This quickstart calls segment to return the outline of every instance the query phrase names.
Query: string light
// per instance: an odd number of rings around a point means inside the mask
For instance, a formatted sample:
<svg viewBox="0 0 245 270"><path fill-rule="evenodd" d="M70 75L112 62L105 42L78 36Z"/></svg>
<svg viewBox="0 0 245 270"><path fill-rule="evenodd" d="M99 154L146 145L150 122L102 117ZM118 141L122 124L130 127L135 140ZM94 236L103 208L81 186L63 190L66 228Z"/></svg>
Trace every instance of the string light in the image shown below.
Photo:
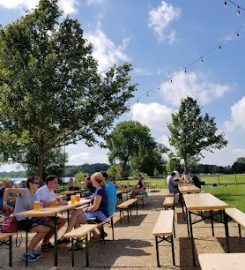
<svg viewBox="0 0 245 270"><path fill-rule="evenodd" d="M187 74L188 70L193 66L201 61L202 63L204 62L204 58L206 58L212 53L218 49L219 50L220 50L224 47L223 46L235 40L239 37L240 37L240 33L243 27L244 29L245 25L245 24L240 26L239 27L239 28L225 39L224 39L220 42L205 53L204 53L193 61L193 62L188 65L186 65L184 69L184 73ZM148 91L137 98L137 103L139 103L140 98L144 97L145 96L149 97L149 93L155 90L153 89L149 91ZM174 76L172 76L168 79L170 83L173 83L174 81ZM156 89L160 91L160 87L159 87ZM224 2L232 2L228 0Z"/></svg>
<svg viewBox="0 0 245 270"><path fill-rule="evenodd" d="M237 15L241 15L241 11L245 11L245 8L242 7L235 2L231 0L226 0L228 1L224 1L224 7L227 7L228 5L228 3L232 5L237 8Z"/></svg>

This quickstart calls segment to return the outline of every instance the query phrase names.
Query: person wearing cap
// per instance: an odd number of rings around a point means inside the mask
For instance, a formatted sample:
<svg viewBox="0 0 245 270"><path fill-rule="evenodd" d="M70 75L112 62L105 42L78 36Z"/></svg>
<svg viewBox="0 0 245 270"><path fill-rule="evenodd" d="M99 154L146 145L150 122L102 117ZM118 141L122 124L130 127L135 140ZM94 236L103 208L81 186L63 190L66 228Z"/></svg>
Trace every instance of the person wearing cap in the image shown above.
<svg viewBox="0 0 245 270"><path fill-rule="evenodd" d="M107 193L105 187L106 187L106 183L104 178L101 172L97 172L93 174L92 173L91 179L93 186L97 188L96 189L95 193L91 196L90 205L90 206L84 209L80 209L73 211L73 212L71 216L69 224L64 234L65 234L69 232L74 228L76 228L80 226L80 224L86 224L87 220L96 219L102 221L106 220L109 215L108 212L108 198ZM92 231L93 237L91 238L95 239L99 239L101 237L100 236L96 231ZM80 247L75 245L75 249ZM63 235L61 239L61 240L64 239Z"/></svg>
<svg viewBox="0 0 245 270"><path fill-rule="evenodd" d="M116 209L117 199L117 191L115 185L109 180L108 175L105 171L103 171L101 172L103 176L106 183L106 187L105 188L107 193L108 201L108 214L110 217L114 213Z"/></svg>

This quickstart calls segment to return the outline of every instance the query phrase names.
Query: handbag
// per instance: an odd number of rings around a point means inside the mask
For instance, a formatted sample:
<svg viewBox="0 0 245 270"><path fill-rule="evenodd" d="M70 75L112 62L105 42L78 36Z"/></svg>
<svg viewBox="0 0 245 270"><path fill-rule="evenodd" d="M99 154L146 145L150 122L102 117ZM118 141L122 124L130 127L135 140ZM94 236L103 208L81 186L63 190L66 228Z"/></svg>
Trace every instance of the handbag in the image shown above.
<svg viewBox="0 0 245 270"><path fill-rule="evenodd" d="M10 215L12 216L5 217L2 223L1 228L1 232L4 233L13 233L18 231L18 226L17 221L15 217L16 216Z"/></svg>

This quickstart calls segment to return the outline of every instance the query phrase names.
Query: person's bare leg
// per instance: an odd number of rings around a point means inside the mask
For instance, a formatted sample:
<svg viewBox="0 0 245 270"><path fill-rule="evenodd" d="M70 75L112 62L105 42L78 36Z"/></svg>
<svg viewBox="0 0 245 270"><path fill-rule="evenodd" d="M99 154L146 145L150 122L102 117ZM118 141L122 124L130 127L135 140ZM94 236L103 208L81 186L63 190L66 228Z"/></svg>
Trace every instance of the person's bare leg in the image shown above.
<svg viewBox="0 0 245 270"><path fill-rule="evenodd" d="M48 244L49 242L49 241L54 234L54 226L53 221L48 221L46 224L50 226L51 228L48 234L46 235L45 236L43 240L43 244ZM65 225L66 221L67 220L63 218L59 218L59 222L58 220L59 223L57 227L57 231L58 231Z"/></svg>
<svg viewBox="0 0 245 270"><path fill-rule="evenodd" d="M32 232L36 232L36 236L35 234L34 236L31 240L28 247L28 251L30 251L34 250L34 249L37 245L45 236L45 235L49 233L50 229L49 227L42 225L40 225L35 227L30 231Z"/></svg>

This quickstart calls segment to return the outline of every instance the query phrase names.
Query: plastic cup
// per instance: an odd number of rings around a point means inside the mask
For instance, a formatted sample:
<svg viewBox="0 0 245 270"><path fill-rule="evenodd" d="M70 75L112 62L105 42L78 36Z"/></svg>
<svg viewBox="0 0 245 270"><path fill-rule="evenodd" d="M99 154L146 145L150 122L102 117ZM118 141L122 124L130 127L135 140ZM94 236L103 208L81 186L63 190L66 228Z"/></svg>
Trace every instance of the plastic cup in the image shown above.
<svg viewBox="0 0 245 270"><path fill-rule="evenodd" d="M50 207L56 207L56 199L52 199L51 201L50 199Z"/></svg>
<svg viewBox="0 0 245 270"><path fill-rule="evenodd" d="M36 211L40 211L41 205L40 201L34 201L33 209Z"/></svg>
<svg viewBox="0 0 245 270"><path fill-rule="evenodd" d="M80 193L77 193L76 196L76 202L80 202L81 197L80 199Z"/></svg>
<svg viewBox="0 0 245 270"><path fill-rule="evenodd" d="M75 195L71 195L71 204L75 204L76 202L76 196Z"/></svg>

